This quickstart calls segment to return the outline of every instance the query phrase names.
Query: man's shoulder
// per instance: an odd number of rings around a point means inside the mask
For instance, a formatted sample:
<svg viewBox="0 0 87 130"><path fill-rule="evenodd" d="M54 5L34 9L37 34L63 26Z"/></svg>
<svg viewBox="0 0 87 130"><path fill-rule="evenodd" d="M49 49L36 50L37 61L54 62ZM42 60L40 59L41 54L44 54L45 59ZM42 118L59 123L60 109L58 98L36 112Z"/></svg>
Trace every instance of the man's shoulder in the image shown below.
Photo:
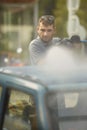
<svg viewBox="0 0 87 130"><path fill-rule="evenodd" d="M30 43L30 44L34 44L38 42L39 40L37 38L33 39Z"/></svg>
<svg viewBox="0 0 87 130"><path fill-rule="evenodd" d="M38 37L34 39L30 42L30 46L33 45L34 45L40 44L40 39Z"/></svg>

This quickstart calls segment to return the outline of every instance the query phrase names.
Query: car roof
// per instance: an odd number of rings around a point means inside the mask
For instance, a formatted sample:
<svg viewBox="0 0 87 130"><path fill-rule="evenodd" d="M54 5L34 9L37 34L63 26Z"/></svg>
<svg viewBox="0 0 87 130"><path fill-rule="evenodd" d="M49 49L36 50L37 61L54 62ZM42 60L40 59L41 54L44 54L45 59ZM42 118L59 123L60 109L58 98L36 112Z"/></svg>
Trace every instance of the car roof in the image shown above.
<svg viewBox="0 0 87 130"><path fill-rule="evenodd" d="M42 84L49 85L49 86L55 84L59 84L72 83L76 83L87 82L87 68L83 67L84 68L79 68L79 66L77 70L76 68L73 70L66 71L68 70L65 71L67 72L61 72L57 71L59 72L56 71L56 73L50 72L48 72L48 71L36 66L25 66L23 67L4 67L0 68L0 73L8 74L10 75L17 76L26 80L30 80L42 83Z"/></svg>
<svg viewBox="0 0 87 130"><path fill-rule="evenodd" d="M32 67L28 67L30 68L28 72L28 68L26 67L1 67L0 70L0 82L4 81L4 82L8 83L7 82L12 84L16 84L17 86L17 84L22 86L26 88L28 88L29 86L29 88L34 90L38 92L40 90L41 92L41 89L44 90L47 88L46 84L45 84L38 79L40 78L38 78L34 75L32 75L33 73ZM30 74L28 74L29 71ZM35 70L34 72L36 73Z"/></svg>

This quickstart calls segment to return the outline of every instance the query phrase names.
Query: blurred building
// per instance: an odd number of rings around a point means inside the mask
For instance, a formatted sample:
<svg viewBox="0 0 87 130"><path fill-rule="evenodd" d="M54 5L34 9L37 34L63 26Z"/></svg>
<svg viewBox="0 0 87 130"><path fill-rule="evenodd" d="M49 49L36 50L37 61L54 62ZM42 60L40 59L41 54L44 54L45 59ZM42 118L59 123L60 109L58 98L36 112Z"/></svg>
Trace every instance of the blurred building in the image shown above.
<svg viewBox="0 0 87 130"><path fill-rule="evenodd" d="M8 53L14 54L15 52L15 55L9 56L11 57L7 56L10 58L15 57L13 58L17 57L22 60L28 60L28 45L31 40L34 36L33 35L34 25L37 24L38 10L36 4L37 6L37 1L35 0L2 0L4 1L0 1L0 55L1 53L0 57L4 57L2 55L5 51L5 55L10 55ZM1 59L5 60L2 58L1 58Z"/></svg>

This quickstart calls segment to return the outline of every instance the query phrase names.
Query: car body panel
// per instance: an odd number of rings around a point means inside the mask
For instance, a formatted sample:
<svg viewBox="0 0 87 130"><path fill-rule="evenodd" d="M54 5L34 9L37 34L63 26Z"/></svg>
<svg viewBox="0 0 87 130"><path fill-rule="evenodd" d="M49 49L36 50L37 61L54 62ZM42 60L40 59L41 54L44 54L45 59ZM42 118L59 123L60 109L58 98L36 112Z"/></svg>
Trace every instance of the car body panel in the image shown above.
<svg viewBox="0 0 87 130"><path fill-rule="evenodd" d="M49 96L52 94L53 96L59 95L56 97L61 97L62 94L67 95L71 94L72 95L77 93L86 92L87 90L87 75L86 70L82 69L83 70L76 70L73 72L69 72L69 75L65 77L64 75L56 77L56 78L51 75L44 73L44 71L38 68L33 66L34 67L5 67L0 69L0 86L2 86L1 106L0 109L0 119L1 121L0 126L1 130L2 130L3 126L4 125L2 125L5 119L6 110L5 110L8 103L8 102L5 101L8 96L5 94L10 94L8 93L9 91L7 90L13 90L15 89L20 92L20 91L24 93L33 95L35 99L36 107L37 119L37 123L38 127L37 130L51 130L54 128L54 130L60 128L60 130L64 130L64 126L65 128L65 130L69 130L68 129L67 125L73 126L69 124L65 125L66 124L61 123L60 124L61 120L68 120L68 118L72 118L71 116L72 110L70 110L70 114L67 111L67 109L62 108L59 110L58 110L60 113L59 121L60 120L57 127L55 126L56 127L51 128L51 123L50 123L48 107L51 108L51 107L49 104L50 102L49 97L52 101L52 97ZM70 97L68 98L66 98L68 96L65 96L64 102L68 99L68 101ZM63 116L61 116L61 111L63 114ZM71 117L67 117L69 114L70 116ZM52 107L52 112L54 108ZM68 105L69 108L71 106L69 105ZM46 105L48 105L49 106L47 107ZM59 104L60 106L62 105L60 104ZM60 110L64 109L63 110L63 111ZM82 129L85 130L85 129L86 128ZM35 130L33 129L32 129L30 130ZM67 106L67 104L65 105ZM85 106L84 104L83 106ZM82 110L81 112L83 112ZM10 130L9 128L8 130ZM86 97L86 94L85 95ZM84 115L83 116L84 118ZM52 123L53 125L53 122Z"/></svg>

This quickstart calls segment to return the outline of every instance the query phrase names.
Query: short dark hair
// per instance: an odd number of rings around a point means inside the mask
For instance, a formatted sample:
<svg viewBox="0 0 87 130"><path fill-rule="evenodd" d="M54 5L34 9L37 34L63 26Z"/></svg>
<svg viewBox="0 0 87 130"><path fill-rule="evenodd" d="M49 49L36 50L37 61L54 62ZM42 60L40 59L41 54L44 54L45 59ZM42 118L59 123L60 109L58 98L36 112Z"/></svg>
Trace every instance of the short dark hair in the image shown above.
<svg viewBox="0 0 87 130"><path fill-rule="evenodd" d="M72 43L80 43L81 42L80 37L79 35L73 35L70 40L71 40Z"/></svg>
<svg viewBox="0 0 87 130"><path fill-rule="evenodd" d="M41 23L41 22L46 26L50 25L54 25L55 27L55 17L52 15L44 15L39 18L39 23Z"/></svg>

